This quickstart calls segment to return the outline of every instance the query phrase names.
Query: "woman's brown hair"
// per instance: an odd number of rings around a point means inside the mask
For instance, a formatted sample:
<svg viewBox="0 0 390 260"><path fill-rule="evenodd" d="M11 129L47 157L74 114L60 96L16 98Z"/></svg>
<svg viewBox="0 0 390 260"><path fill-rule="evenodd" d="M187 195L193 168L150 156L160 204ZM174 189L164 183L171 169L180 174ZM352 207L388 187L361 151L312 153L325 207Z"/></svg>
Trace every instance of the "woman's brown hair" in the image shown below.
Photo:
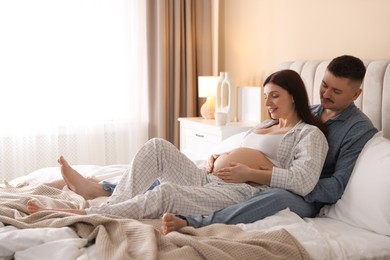
<svg viewBox="0 0 390 260"><path fill-rule="evenodd" d="M274 73L267 77L263 85L264 86L269 83L273 83L279 86L287 91L292 96L295 103L295 107L298 114L301 119L306 123L316 126L326 135L326 128L324 123L317 117L313 115L310 108L309 103L308 95L303 81L299 74L293 70L287 70L281 70Z"/></svg>

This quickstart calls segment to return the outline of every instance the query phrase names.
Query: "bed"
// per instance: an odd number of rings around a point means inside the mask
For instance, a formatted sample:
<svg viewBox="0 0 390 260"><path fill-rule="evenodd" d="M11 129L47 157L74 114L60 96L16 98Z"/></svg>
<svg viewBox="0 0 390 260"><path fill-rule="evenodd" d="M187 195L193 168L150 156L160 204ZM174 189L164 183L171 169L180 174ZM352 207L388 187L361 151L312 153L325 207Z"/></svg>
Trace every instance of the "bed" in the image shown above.
<svg viewBox="0 0 390 260"><path fill-rule="evenodd" d="M228 225L216 224L199 229L188 227L163 237L158 231L160 220L131 220L118 218L111 216L76 216L64 213L40 212L30 216L26 214L25 202L33 197L45 203L76 208L80 208L105 202L104 197L88 201L67 189L59 190L41 184L61 178L59 168L55 167L40 169L27 175L2 184L0 190L0 259L170 259L174 258L187 259L251 259L255 258L266 259L348 259L390 259L390 171L390 67L390 60L365 61L367 72L363 86L363 93L356 103L371 119L380 132L369 141L360 155L348 185L343 196L335 205L324 207L317 217L302 219L288 209L281 211L275 215L251 224ZM329 61L293 61L280 63L278 69L290 68L296 70L304 79L312 103L318 103L318 88L324 72ZM78 165L74 167L84 175L102 181L116 182L129 165L96 166L92 165ZM217 149L222 150L234 146L242 132L225 140Z"/></svg>

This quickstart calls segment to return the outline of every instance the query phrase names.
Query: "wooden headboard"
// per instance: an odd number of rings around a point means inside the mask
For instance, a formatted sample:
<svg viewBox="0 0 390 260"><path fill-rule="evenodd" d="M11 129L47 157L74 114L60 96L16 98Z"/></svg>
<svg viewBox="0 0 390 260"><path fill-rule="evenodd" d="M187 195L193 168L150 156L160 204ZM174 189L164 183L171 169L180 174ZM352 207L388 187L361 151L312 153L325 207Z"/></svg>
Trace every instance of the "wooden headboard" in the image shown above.
<svg viewBox="0 0 390 260"><path fill-rule="evenodd" d="M383 135L390 140L390 60L373 60L371 61L364 61L367 70L362 87L363 91L359 98L355 102L356 106L360 108L372 121L376 128L383 131ZM287 61L279 64L278 69L292 69L298 72L305 82L311 104L316 104L320 103L319 96L319 88L327 66L331 60L326 60L324 61Z"/></svg>

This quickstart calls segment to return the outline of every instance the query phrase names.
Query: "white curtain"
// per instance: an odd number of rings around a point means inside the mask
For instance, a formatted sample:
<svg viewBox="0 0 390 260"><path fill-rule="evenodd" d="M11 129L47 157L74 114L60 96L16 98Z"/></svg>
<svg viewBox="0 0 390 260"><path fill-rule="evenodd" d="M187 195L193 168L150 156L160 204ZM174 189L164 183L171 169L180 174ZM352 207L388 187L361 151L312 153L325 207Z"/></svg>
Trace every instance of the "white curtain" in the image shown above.
<svg viewBox="0 0 390 260"><path fill-rule="evenodd" d="M147 92L145 70L146 66L144 1L126 0L14 0L0 2L0 179L9 180L43 167L57 166L56 161L59 155L64 155L71 164L93 164L100 165L129 163L135 153L148 137L148 116Z"/></svg>

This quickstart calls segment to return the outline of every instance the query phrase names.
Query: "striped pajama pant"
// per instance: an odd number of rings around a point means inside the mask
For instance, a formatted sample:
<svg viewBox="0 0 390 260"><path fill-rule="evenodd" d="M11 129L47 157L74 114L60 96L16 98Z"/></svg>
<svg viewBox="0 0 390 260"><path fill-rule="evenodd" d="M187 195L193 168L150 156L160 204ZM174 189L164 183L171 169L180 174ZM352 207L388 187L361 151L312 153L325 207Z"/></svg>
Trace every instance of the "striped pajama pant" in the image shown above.
<svg viewBox="0 0 390 260"><path fill-rule="evenodd" d="M185 214L199 214L206 215L221 208L247 200L261 189L261 187L254 187L247 184L229 184L224 182L216 176L208 174L205 169L198 168L196 164L179 151L174 145L167 141L162 139L154 138L145 143L135 156L130 167L124 174L118 183L113 193L110 197L107 202L97 207L93 207L86 209L88 214L98 213L115 215L133 219L152 218L160 218L165 212ZM161 184L148 191L146 190L158 179Z"/></svg>

